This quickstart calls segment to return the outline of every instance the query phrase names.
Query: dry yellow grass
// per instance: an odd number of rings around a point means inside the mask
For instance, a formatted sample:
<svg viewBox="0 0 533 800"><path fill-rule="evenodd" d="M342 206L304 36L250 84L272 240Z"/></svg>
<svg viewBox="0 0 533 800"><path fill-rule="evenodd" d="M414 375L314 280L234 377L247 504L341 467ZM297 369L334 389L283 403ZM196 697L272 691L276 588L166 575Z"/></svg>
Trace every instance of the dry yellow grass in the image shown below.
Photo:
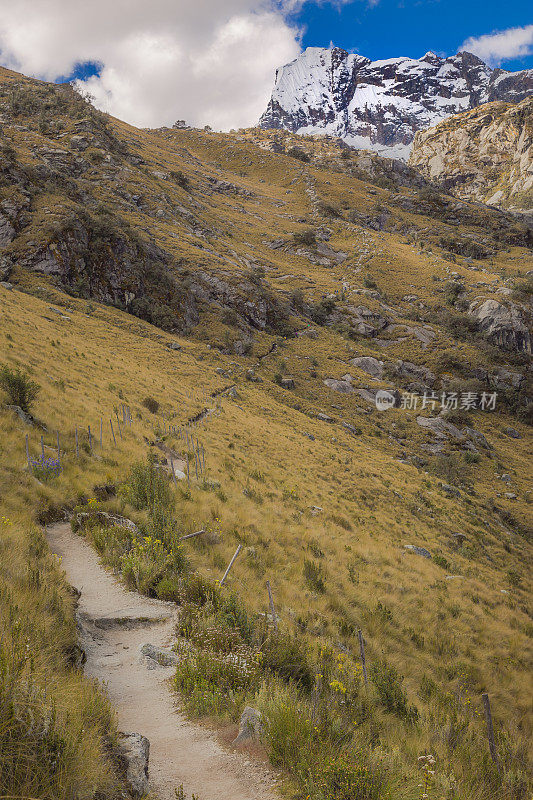
<svg viewBox="0 0 533 800"><path fill-rule="evenodd" d="M410 360L434 370L450 351L463 362L491 368L491 354L473 341L457 341L437 317L430 322L436 336L428 349L398 328L385 348L372 339L351 340L337 331L297 321L316 330L316 336L288 339L254 330L252 352L245 357L221 353L243 333L222 321L219 309L205 304L190 339L175 337L117 309L65 295L54 281L14 265L15 292L0 288L0 362L26 369L42 388L34 413L47 424L46 445L52 447L59 429L65 472L44 487L27 474L24 438L29 431L32 453L38 453L40 432L27 428L10 410L0 409L0 509L14 524L8 536L23 535L35 521L46 521L103 482L121 482L133 462L144 458L164 425L182 426L206 406L211 410L194 433L205 446L208 483L192 482L191 492L176 490L176 512L184 533L206 526L218 533L214 544L188 543L192 563L204 574L219 578L238 542L246 545L232 572L231 583L252 610L266 611L265 580L270 579L283 624L316 644L328 641L357 653L356 629L364 629L370 663L383 655L403 673L409 696L428 717L436 703L422 691L430 678L441 691L462 697L467 723L482 731L480 691L490 692L497 729L525 742L531 732L529 672L532 628L528 603L530 548L524 532L531 521L530 467L527 428L506 412L469 412L475 428L485 434L494 449L470 465L457 445L446 443L444 454L456 457L465 485L459 497L448 496L441 484L450 482L422 448L435 440L415 423L416 412L396 410L380 414L356 394L337 394L322 381L352 373L354 387L391 386L386 380L375 382L348 362L357 355ZM113 130L143 162L137 167L120 163L104 169L96 159L84 177L84 190L119 211L132 227L155 239L172 257L238 284L253 263L266 266L266 282L284 296L301 287L310 301L351 287L345 302L383 311L380 299L360 293L366 277L375 281L397 313L398 325L414 325L400 299L414 293L430 310L438 304L433 277L447 281L451 269L463 275L466 286L487 296L497 276L523 274L531 264L525 248L500 249L481 272L461 257L452 265L435 244L425 248L400 232L403 222L439 237L443 223L397 209L390 190L370 185L347 173L333 146L323 141L303 143L328 162L310 165L260 149L269 132L141 131L112 119ZM19 258L32 241L47 242L51 222L60 221L72 203L61 191L40 193L32 204L32 224L15 239L13 251ZM346 261L326 268L289 248L269 249L264 243L280 238L288 243L302 227L328 227L331 247L348 254ZM390 209L398 229L377 231L318 215L309 187L320 201L371 215L379 203ZM431 747L458 777L470 768L437 732L431 742L419 730L397 743L405 762ZM36 166L35 148L46 139L30 127L10 131L20 163ZM74 458L74 427L99 433L100 418L104 421L104 449ZM112 448L108 420L123 402L131 407L134 424ZM326 593L313 594L302 577L305 558L324 565ZM252 194L216 193L206 184L209 177L234 183ZM120 204L117 186L143 198L142 209ZM273 381L280 370L295 378L295 391L285 391ZM440 563L408 553L406 543L427 547ZM511 474L516 501L501 498L506 486L497 475ZM190 181L191 193L179 187L169 173L180 169ZM141 403L149 395L159 400L160 412L152 416ZM79 677L65 679L74 695L88 691ZM424 454L428 465L419 469L403 456ZM394 737L393 723L383 718L383 739ZM183 452L183 441L168 434L166 443ZM502 432L512 424L523 438L511 439ZM212 396L235 383L236 395ZM352 436L342 421L358 427L361 435ZM465 545L455 545L454 533L466 534ZM245 380L250 367L263 383ZM2 71L2 82L22 79ZM65 119L65 134L73 133L72 120ZM183 349L172 351L166 345L177 340ZM94 764L99 760L92 749L87 758ZM494 512L493 499L505 515ZM318 419L323 411L333 422Z"/></svg>

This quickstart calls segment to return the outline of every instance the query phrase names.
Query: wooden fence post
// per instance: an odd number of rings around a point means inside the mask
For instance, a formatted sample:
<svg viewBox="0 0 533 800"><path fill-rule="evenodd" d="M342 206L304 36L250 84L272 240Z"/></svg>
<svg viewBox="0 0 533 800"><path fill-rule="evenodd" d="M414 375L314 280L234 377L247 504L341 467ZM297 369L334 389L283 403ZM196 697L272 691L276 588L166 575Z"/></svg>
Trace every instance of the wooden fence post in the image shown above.
<svg viewBox="0 0 533 800"><path fill-rule="evenodd" d="M358 629L358 635L360 650L362 665L364 681L366 688L368 685L368 680L366 666L365 650L364 645L364 640L363 635L361 629Z"/></svg>
<svg viewBox="0 0 533 800"><path fill-rule="evenodd" d="M100 446L102 449L103 443L103 421L101 417L100 422Z"/></svg>
<svg viewBox="0 0 533 800"><path fill-rule="evenodd" d="M78 432L78 428L76 425L75 432L75 443L76 453L76 457L79 458L79 449Z"/></svg>
<svg viewBox="0 0 533 800"><path fill-rule="evenodd" d="M487 736L489 744L490 753L493 761L499 770L499 764L495 745L493 725L490 703L490 701L487 693L483 693L482 698L487 728Z"/></svg>
<svg viewBox="0 0 533 800"><path fill-rule="evenodd" d="M110 426L113 439L115 447L116 447L116 440L113 428L112 420L110 418Z"/></svg>
<svg viewBox="0 0 533 800"><path fill-rule="evenodd" d="M278 624L273 599L271 588L269 581L267 579L266 584L269 598L269 602L271 614L274 626L276 631L278 630Z"/></svg>
<svg viewBox="0 0 533 800"><path fill-rule="evenodd" d="M202 445L202 458L203 470L205 473L205 452L203 444Z"/></svg>
<svg viewBox="0 0 533 800"><path fill-rule="evenodd" d="M201 530L179 537L178 541L183 541L197 536L205 533L205 529L201 529Z"/></svg>
<svg viewBox="0 0 533 800"><path fill-rule="evenodd" d="M60 435L58 430L57 433L57 454L58 464L60 467L60 458L61 460L60 451Z"/></svg>
<svg viewBox="0 0 533 800"><path fill-rule="evenodd" d="M223 577L220 582L221 587L224 583L234 563L242 548L242 544L239 544L226 570Z"/></svg>
<svg viewBox="0 0 533 800"><path fill-rule="evenodd" d="M190 478L189 463L188 452L187 455L186 463L187 471L187 478L188 486L190 486Z"/></svg>
<svg viewBox="0 0 533 800"><path fill-rule="evenodd" d="M118 430L121 441L122 439L122 434L121 430L120 421L118 417L118 413L116 412Z"/></svg>
<svg viewBox="0 0 533 800"><path fill-rule="evenodd" d="M89 445L90 451L92 454L92 436L90 426L88 426L88 431Z"/></svg>
<svg viewBox="0 0 533 800"><path fill-rule="evenodd" d="M27 455L28 470L31 471L31 463L29 449L29 437L27 433L25 436L26 455Z"/></svg>
<svg viewBox="0 0 533 800"><path fill-rule="evenodd" d="M44 438L42 434L41 436L41 454L42 460L44 463Z"/></svg>

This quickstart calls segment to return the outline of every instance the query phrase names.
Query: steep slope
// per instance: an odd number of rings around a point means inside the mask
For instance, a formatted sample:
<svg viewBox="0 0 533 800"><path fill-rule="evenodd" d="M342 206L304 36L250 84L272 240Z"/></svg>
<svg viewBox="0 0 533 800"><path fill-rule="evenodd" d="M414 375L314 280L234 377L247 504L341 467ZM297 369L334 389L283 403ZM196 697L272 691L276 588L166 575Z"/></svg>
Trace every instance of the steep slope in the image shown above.
<svg viewBox="0 0 533 800"><path fill-rule="evenodd" d="M4 405L0 410L0 504L13 526L0 532L5 553L19 539L17 570L1 559L0 625L9 642L16 632L23 648L44 607L72 622L72 605L49 597L35 568L67 594L49 555L35 566L31 527L60 517L78 504L90 514L97 490L109 485L116 494L98 507L130 516L155 545L135 547L119 528L105 529L93 538L122 576L146 575L145 590L154 594L173 591L167 551L157 550L169 533L165 513L155 519L133 503L123 488L132 465L151 454L153 463L190 460L190 486L166 484L171 504L171 537L204 529L207 535L178 544L213 596L229 606L194 609L181 637L183 662L201 638L211 682L182 680L183 701L194 712L221 716L225 741L231 741L244 703L260 707L268 726L267 749L272 761L294 779L302 796L332 799L321 787L338 779L337 764L376 795L373 775L381 775L391 797L412 800L419 796L416 756L428 750L438 756L437 795L468 800L525 800L528 794L530 608L528 604L531 514L528 472L531 407L530 316L531 232L511 215L438 192L406 165L352 150L336 140L254 129L227 135L190 129L145 131L99 114L67 87L53 87L3 71L1 84L3 117L1 210L3 225L0 343L3 363L29 371L41 387L34 414L47 425L43 445L53 448L60 430L63 472L39 483L26 468L25 433L33 456L40 449L40 434ZM58 692L58 725L84 747L95 791L110 799L104 716L89 711L99 702L92 686L80 722L65 712L82 702L83 682L39 650L35 681ZM261 665L260 683L228 683L227 648L261 624L268 606L265 581L270 580L284 649L271 654L269 666L290 675L295 657L308 659L306 688L299 690ZM491 762L482 715L481 691L491 695L501 770ZM14 627L9 587L14 576L36 618ZM324 703L313 703L327 653L347 671L322 687ZM113 442L110 424L124 402L131 408L133 423ZM227 582L247 613L216 585L239 544L243 547ZM364 632L370 685L365 690L360 670L358 628ZM195 475L195 437L205 446L206 474ZM103 447L89 443L87 426L97 430L105 422ZM74 775L77 761L60 754L61 775ZM382 389L397 405L381 412L375 400ZM84 797L54 786L49 797ZM65 672L76 691L61 697ZM2 793L41 797L29 787ZM354 692L351 705L342 700L348 680ZM498 393L494 411L480 400ZM357 709L348 728L344 712Z"/></svg>
<svg viewBox="0 0 533 800"><path fill-rule="evenodd" d="M444 59L428 51L420 60L402 57L376 61L339 49L307 48L301 56L277 71L275 85L270 102L259 123L262 128L283 128L302 134L328 134L340 137L353 147L373 149L386 156L407 159L415 133L431 126L449 116L493 100L516 102L533 93L533 70L511 73L499 69L493 70L475 56L466 52Z"/></svg>
<svg viewBox="0 0 533 800"><path fill-rule="evenodd" d="M416 133L409 163L416 168L427 178L438 182L446 189L463 198L476 200L500 207L518 210L533 210L533 96L517 104L499 102L487 104L468 112L454 116L440 123L436 127Z"/></svg>

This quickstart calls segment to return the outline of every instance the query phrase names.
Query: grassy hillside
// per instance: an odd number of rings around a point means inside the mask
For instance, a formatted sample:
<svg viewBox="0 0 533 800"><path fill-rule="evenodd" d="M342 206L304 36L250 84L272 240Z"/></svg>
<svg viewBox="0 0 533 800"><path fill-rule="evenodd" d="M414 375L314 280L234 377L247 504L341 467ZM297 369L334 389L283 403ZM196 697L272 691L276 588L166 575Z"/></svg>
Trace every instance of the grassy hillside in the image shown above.
<svg viewBox="0 0 533 800"><path fill-rule="evenodd" d="M169 513L181 535L205 527L210 536L182 545L192 570L213 581L220 578L238 543L244 546L228 581L251 621L267 610L266 579L271 582L283 636L296 637L314 676L331 669L324 652L345 658L351 683L335 669L328 675L349 690L356 720L332 690L296 688L260 668L257 679L230 704L226 690L213 686L214 709L227 721L236 718L245 699L272 717L267 746L272 760L292 774L292 792L302 797L420 797L417 757L427 751L437 758L434 798L527 798L527 743L531 733L529 673L532 629L529 603L530 505L527 353L501 349L478 328L466 308L474 297L495 298L528 313L525 273L531 268L530 233L511 217L437 194L408 169L398 173L390 161L347 152L336 143L253 130L224 134L193 130L142 131L102 116L71 92L3 71L2 215L5 235L2 266L14 289L0 288L2 363L27 372L41 387L33 412L46 426L45 445L53 449L59 429L63 470L59 476L39 481L26 468L25 435L37 457L41 433L4 406L0 412L0 485L2 561L2 703L39 709L48 756L36 759L33 726L14 722L0 728L0 787L8 797L112 797L118 780L112 760L113 722L105 701L76 671L72 600L38 528L95 496L94 486L126 482L131 466L166 447L186 458L186 443L168 427L181 428L207 408L200 425L190 429L206 448L206 475L172 489ZM416 416L440 419L437 408L376 410L372 391L414 386L420 391L498 391L496 411L454 411L445 418L461 435L420 426ZM310 774L329 757L349 771L353 752L363 752L365 769L385 769L384 789L353 785L344 796L331 776ZM331 713L324 730L302 731L279 708L304 709L318 696ZM485 690L491 698L501 770L491 765L480 702ZM100 507L119 510L149 530L154 518L121 491ZM132 408L133 423L112 446L108 420L123 402ZM365 694L359 670L358 628L364 632L371 684ZM374 378L351 360L365 355L384 361L381 377ZM310 735L315 764L310 766L290 743ZM104 421L104 448L88 449L87 425L98 435ZM191 712L199 710L194 687L182 681ZM81 456L75 457L74 426L79 425ZM427 548L430 559L411 552L405 545ZM150 396L160 404L155 414L142 403ZM225 626L216 614L204 624ZM53 729L46 721L55 707Z"/></svg>

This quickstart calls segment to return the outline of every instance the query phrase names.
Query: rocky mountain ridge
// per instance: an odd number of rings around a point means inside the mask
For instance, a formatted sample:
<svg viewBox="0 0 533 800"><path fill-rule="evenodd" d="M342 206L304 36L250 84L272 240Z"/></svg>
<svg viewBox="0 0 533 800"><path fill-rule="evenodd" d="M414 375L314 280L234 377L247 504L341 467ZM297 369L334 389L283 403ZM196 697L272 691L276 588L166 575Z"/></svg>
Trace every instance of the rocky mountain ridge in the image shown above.
<svg viewBox="0 0 533 800"><path fill-rule="evenodd" d="M436 127L416 133L409 163L423 174L426 179L440 183L444 189L466 199L474 199L488 204L515 210L533 210L533 98L529 97L517 104L498 102L487 104L440 122Z"/></svg>
<svg viewBox="0 0 533 800"><path fill-rule="evenodd" d="M384 155L407 160L415 132L435 125L445 118L491 101L519 102L533 93L533 69L514 73L491 68L473 54L462 52L448 58L442 58L429 51L420 59L401 57L375 61L336 47L330 49L310 47L292 62L278 69L272 97L258 124L264 128L284 128L302 134L328 134L340 137L353 147L374 150Z"/></svg>

